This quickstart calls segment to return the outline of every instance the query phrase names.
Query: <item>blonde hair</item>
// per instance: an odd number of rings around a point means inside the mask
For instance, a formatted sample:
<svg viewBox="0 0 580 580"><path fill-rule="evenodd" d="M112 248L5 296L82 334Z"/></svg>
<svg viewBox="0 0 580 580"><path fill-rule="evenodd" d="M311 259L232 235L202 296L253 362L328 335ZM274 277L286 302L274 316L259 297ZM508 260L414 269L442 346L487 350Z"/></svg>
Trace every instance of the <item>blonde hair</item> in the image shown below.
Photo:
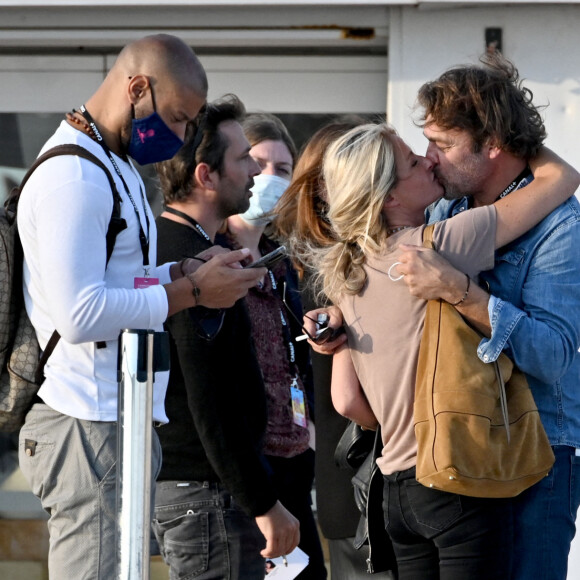
<svg viewBox="0 0 580 580"><path fill-rule="evenodd" d="M330 144L353 128L361 124L362 120L330 122L318 130L307 143L300 155L295 167L291 182L274 209L276 217L272 224L273 233L278 240L287 246L294 266L303 281L306 268L312 270L311 253L302 251L309 243L313 248L325 247L333 244L335 240L331 226L326 217L327 208L325 183L321 173L324 155Z"/></svg>
<svg viewBox="0 0 580 580"><path fill-rule="evenodd" d="M331 144L324 157L323 170L329 207L327 216L331 223L336 237L336 242L331 247L319 249L316 253L317 270L317 287L335 304L342 293L354 295L360 293L366 282L366 274L363 267L368 253L377 252L386 235L387 225L382 212L384 203L397 180L394 151L395 130L386 123L361 125L351 130Z"/></svg>

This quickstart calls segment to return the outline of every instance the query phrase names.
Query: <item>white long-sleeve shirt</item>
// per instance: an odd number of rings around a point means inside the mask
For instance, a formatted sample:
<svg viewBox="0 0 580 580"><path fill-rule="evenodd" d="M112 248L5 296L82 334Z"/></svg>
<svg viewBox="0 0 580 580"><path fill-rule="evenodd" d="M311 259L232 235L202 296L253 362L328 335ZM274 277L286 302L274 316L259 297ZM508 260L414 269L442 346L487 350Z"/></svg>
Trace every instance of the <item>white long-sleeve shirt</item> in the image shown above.
<svg viewBox="0 0 580 580"><path fill-rule="evenodd" d="M32 175L22 193L18 210L18 227L24 251L24 293L26 308L43 349L55 329L62 335L45 368L45 380L39 392L44 402L57 411L77 418L98 421L115 421L117 417L117 355L119 334L122 329L161 329L168 312L167 294L161 285L170 281L169 264L156 268L156 226L149 205L141 196L140 189L145 193L143 184L132 164L114 156L138 209L143 230L147 233L146 211L149 219L149 248L150 276L159 278L159 284L145 289L134 289L134 279L144 275L137 216L120 178L100 145L63 121L42 151L63 143L77 143L100 158L110 170L122 199L121 213L128 227L118 235L110 262L106 265L106 234L113 207L113 199L109 183L102 169L89 161L75 156L58 156L43 163ZM166 423L164 404L168 373L156 373L154 385L153 418ZM97 348L96 341L106 341L106 348Z"/></svg>

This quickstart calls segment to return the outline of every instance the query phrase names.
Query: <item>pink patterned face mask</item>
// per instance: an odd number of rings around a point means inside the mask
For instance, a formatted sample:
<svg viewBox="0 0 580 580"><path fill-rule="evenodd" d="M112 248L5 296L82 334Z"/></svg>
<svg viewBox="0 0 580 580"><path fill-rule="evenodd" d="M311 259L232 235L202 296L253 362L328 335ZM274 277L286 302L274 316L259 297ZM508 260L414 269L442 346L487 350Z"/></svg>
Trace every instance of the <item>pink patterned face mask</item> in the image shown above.
<svg viewBox="0 0 580 580"><path fill-rule="evenodd" d="M149 116L139 119L134 119L134 109L132 108L133 119L132 120L132 132L128 150L130 156L141 165L161 162L172 158L183 145L183 141L174 134L165 123L156 111L155 99L153 92L153 87L151 85L151 95L153 104L154 112Z"/></svg>

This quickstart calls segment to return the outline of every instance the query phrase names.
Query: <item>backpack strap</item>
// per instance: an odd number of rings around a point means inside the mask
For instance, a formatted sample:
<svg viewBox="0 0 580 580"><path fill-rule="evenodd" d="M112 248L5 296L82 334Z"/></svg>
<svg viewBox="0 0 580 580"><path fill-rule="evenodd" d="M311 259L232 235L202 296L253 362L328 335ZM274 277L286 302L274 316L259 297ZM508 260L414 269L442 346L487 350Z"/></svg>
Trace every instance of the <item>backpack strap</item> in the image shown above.
<svg viewBox="0 0 580 580"><path fill-rule="evenodd" d="M113 198L113 208L106 236L106 263L107 266L112 255L117 235L127 227L126 221L121 216L121 206L122 200L110 171L100 159L85 148L75 144L61 144L50 149L38 157L26 173L19 186L12 190L5 203L6 216L10 224L15 223L18 203L24 186L32 174L41 163L53 157L64 155L71 155L81 157L95 164L103 170L109 182ZM55 329L40 358L35 375L35 383L42 384L45 365L60 339L60 334ZM17 251L22 254L20 238L16 231L16 241ZM97 342L97 349L107 345L102 342ZM15 263L22 263L22 258Z"/></svg>
<svg viewBox="0 0 580 580"><path fill-rule="evenodd" d="M113 209L106 236L107 248L107 256L106 263L108 264L113 251L117 235L127 227L125 220L121 216L121 206L122 200L110 171L99 158L83 147L75 144L61 144L50 149L37 158L25 175L18 187L13 189L9 195L5 203L6 215L11 224L16 218L16 212L21 193L24 186L32 174L41 163L51 158L62 155L71 155L81 157L93 163L101 168L104 172L109 182L113 197Z"/></svg>
<svg viewBox="0 0 580 580"><path fill-rule="evenodd" d="M47 362L59 341L61 337L56 329L51 336L48 342L39 359L37 367L35 373L35 384L41 385L44 379L44 369Z"/></svg>

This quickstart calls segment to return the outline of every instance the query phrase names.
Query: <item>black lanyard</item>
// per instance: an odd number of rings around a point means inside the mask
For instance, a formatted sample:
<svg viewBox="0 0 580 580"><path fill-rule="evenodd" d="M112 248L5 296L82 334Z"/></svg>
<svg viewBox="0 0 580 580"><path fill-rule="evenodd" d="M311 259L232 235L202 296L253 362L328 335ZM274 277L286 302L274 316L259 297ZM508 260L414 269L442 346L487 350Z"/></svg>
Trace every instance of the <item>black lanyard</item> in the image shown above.
<svg viewBox="0 0 580 580"><path fill-rule="evenodd" d="M192 225L196 232L200 234L206 241L212 243L211 239L200 224L192 217L183 212L168 206L165 206L164 211L180 217L185 220Z"/></svg>
<svg viewBox="0 0 580 580"><path fill-rule="evenodd" d="M278 306L282 327L283 338L287 346L289 361L294 368L296 376L298 376L298 369L296 361L296 352L294 343L291 337L289 322L285 315L282 307ZM272 293L278 300L279 298L277 291L277 284L273 272L268 269L268 274L270 278L272 290Z"/></svg>
<svg viewBox="0 0 580 580"><path fill-rule="evenodd" d="M499 196L498 199L501 199L509 194L517 188L523 179L525 179L531 172L530 168L526 164L526 166L522 172L507 186Z"/></svg>
<svg viewBox="0 0 580 580"><path fill-rule="evenodd" d="M145 272L147 277L149 273L149 238L150 224L147 212L147 207L143 190L138 179L140 193L144 211L147 234L143 229L138 208L119 167L110 150L104 141L92 117L83 104L80 108L80 113L84 116L96 137L98 142L111 162L116 172L123 184L126 193L132 204L139 226L139 238L143 259L143 265Z"/></svg>

